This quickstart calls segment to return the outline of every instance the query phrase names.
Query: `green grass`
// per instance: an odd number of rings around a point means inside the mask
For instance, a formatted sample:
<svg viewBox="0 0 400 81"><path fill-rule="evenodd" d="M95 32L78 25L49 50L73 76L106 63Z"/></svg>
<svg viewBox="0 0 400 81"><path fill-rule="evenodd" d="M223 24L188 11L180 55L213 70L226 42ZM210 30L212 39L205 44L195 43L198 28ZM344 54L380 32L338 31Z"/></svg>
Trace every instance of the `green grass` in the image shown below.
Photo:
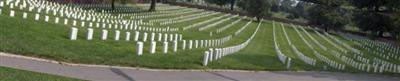
<svg viewBox="0 0 400 81"><path fill-rule="evenodd" d="M85 40L87 27L80 27L80 21L78 21L79 35L78 40L74 41L69 40L69 34L71 25L67 25L51 23L47 23L42 21L34 21L31 14L27 20L18 17L12 18L8 16L9 10L3 9L3 13L0 17L1 26L0 39L0 51L4 52L49 59L60 61L75 63L112 65L123 66L140 67L164 69L224 69L255 70L282 71L288 70L293 71L322 71L320 70L336 71L333 69L321 69L324 65L313 53L311 49L307 47L303 40L301 40L299 34L289 25L285 25L285 29L293 44L305 55L317 60L317 66L313 66L306 64L300 60L288 44L281 25L277 23L275 24L278 43L283 53L292 59L292 67L286 70L286 66L279 61L274 48L272 21L267 21L263 22L256 36L245 49L231 55L226 56L219 60L211 62L208 66L202 66L203 52L209 49L203 48L188 50L180 50L173 54L170 46L170 53L166 54L161 54L162 43L157 41L157 53L153 54L149 54L149 42L145 43L144 52L144 56L136 56L136 45L134 41L126 41L122 40L118 41L112 40L115 29L109 29L109 40L104 41L100 40L101 28L94 28L94 40ZM204 31L199 31L197 29L206 25L202 25L185 31L173 32L183 34L183 38L188 40L199 39L203 40L220 38L231 35L251 20L248 18L244 19L226 30L222 33L210 36L209 32L235 21L239 16ZM247 40L253 33L257 26L258 22L252 22L243 32L236 36L234 36L232 40L227 42L224 45L216 47L226 47L240 44ZM211 19L225 14L218 14L189 21L163 26L156 25L153 27L164 27L169 26L173 28L181 28L193 24ZM332 60L342 63L328 52L321 49L312 41L305 32L298 28L300 33L318 52ZM307 30L316 40L329 49L337 51L339 50L311 30ZM336 36L336 37L354 47L352 42ZM347 65L347 72L353 72L353 68ZM121 30L121 33L128 32L134 33L129 30ZM17 12L17 16L21 16L22 12ZM158 18L143 19L145 21ZM62 18L59 23L64 23ZM125 37L122 33L121 40ZM197 13L182 14L189 15ZM180 16L172 16L171 18L176 17ZM346 55L350 57L352 54ZM211 24L216 22L206 23ZM179 45L178 49L182 48Z"/></svg>
<svg viewBox="0 0 400 81"><path fill-rule="evenodd" d="M9 68L4 67L0 67L0 81L80 81L82 80L75 79L64 77L53 75L46 74L42 73L33 72L29 71L20 70Z"/></svg>

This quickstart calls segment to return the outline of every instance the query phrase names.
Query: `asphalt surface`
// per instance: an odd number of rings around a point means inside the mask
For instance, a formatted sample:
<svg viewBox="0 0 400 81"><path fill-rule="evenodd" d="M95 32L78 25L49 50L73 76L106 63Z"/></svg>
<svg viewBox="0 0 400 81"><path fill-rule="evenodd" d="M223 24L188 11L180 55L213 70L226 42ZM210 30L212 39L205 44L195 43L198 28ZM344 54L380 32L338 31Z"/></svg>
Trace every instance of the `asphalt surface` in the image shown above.
<svg viewBox="0 0 400 81"><path fill-rule="evenodd" d="M345 73L323 72L288 72L280 71L282 72L266 71L255 72L235 71L189 71L181 70L183 71L175 70L177 71L163 70L139 70L130 68L118 67L108 67L86 66L81 66L60 64L49 62L36 60L27 58L23 58L8 56L6 56L11 54L0 53L0 66L8 67L12 68L25 70L50 74L63 76L86 80L103 81L400 81L400 77L396 77L383 75L373 74L355 74Z"/></svg>

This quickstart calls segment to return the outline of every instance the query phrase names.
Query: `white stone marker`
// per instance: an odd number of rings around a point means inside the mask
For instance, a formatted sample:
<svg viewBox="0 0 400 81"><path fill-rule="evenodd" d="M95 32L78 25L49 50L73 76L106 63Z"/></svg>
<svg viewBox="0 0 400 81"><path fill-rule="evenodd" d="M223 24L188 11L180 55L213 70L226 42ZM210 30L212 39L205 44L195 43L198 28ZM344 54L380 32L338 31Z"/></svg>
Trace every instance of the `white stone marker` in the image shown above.
<svg viewBox="0 0 400 81"><path fill-rule="evenodd" d="M38 21L40 17L40 15L38 14L35 15L35 20Z"/></svg>
<svg viewBox="0 0 400 81"><path fill-rule="evenodd" d="M209 61L211 62L213 59L213 57L214 53L213 55L214 52L212 48L209 48L209 53L210 53L209 57L210 55L209 59L210 57Z"/></svg>
<svg viewBox="0 0 400 81"><path fill-rule="evenodd" d="M195 40L195 48L198 48L199 47L198 43L199 45L199 41L197 40Z"/></svg>
<svg viewBox="0 0 400 81"><path fill-rule="evenodd" d="M186 40L182 40L182 49L185 50L186 48Z"/></svg>
<svg viewBox="0 0 400 81"><path fill-rule="evenodd" d="M145 42L147 41L147 37L149 35L145 32L144 31L143 40Z"/></svg>
<svg viewBox="0 0 400 81"><path fill-rule="evenodd" d="M168 34L164 34L164 42L167 41L168 41Z"/></svg>
<svg viewBox="0 0 400 81"><path fill-rule="evenodd" d="M286 67L288 69L290 69L291 63L291 58L288 58L287 64Z"/></svg>
<svg viewBox="0 0 400 81"><path fill-rule="evenodd" d="M200 48L204 47L204 40L200 40Z"/></svg>
<svg viewBox="0 0 400 81"><path fill-rule="evenodd" d="M107 40L108 31L106 30L102 30L102 40Z"/></svg>
<svg viewBox="0 0 400 81"><path fill-rule="evenodd" d="M151 54L155 53L156 49L156 42L152 41L154 42L151 42L150 52Z"/></svg>
<svg viewBox="0 0 400 81"><path fill-rule="evenodd" d="M121 31L117 30L115 32L115 40L119 40L120 38L120 32Z"/></svg>
<svg viewBox="0 0 400 81"><path fill-rule="evenodd" d="M59 22L59 18L57 16L55 19L55 23L58 24Z"/></svg>
<svg viewBox="0 0 400 81"><path fill-rule="evenodd" d="M173 34L170 34L169 36L170 40L168 41L173 41L173 37L174 39Z"/></svg>
<svg viewBox="0 0 400 81"><path fill-rule="evenodd" d="M27 19L27 13L25 11L23 14L23 19Z"/></svg>
<svg viewBox="0 0 400 81"><path fill-rule="evenodd" d="M163 45L163 53L168 53L168 42L164 42Z"/></svg>
<svg viewBox="0 0 400 81"><path fill-rule="evenodd" d="M155 37L155 33L151 33L151 41L154 41Z"/></svg>
<svg viewBox="0 0 400 81"><path fill-rule="evenodd" d="M158 41L162 41L162 33L159 33L158 36Z"/></svg>
<svg viewBox="0 0 400 81"><path fill-rule="evenodd" d="M177 52L178 45L178 41L173 41L173 52Z"/></svg>
<svg viewBox="0 0 400 81"><path fill-rule="evenodd" d="M49 16L45 16L45 22L48 22L49 20Z"/></svg>
<svg viewBox="0 0 400 81"><path fill-rule="evenodd" d="M137 50L137 55L140 56L143 54L143 42L137 42L137 46L136 50L137 48L136 52Z"/></svg>
<svg viewBox="0 0 400 81"><path fill-rule="evenodd" d="M10 13L10 17L14 17L15 15L15 11L11 10Z"/></svg>
<svg viewBox="0 0 400 81"><path fill-rule="evenodd" d="M82 28L83 27L85 26L85 22L83 21L80 23Z"/></svg>
<svg viewBox="0 0 400 81"><path fill-rule="evenodd" d="M193 45L193 40L189 40L189 47L187 48L192 49Z"/></svg>
<svg viewBox="0 0 400 81"><path fill-rule="evenodd" d="M68 19L64 19L64 25L67 25L68 23Z"/></svg>
<svg viewBox="0 0 400 81"><path fill-rule="evenodd" d="M73 20L73 26L76 26L77 23L76 20Z"/></svg>
<svg viewBox="0 0 400 81"><path fill-rule="evenodd" d="M140 34L137 30L135 33L135 41L138 41L139 39L139 34Z"/></svg>
<svg viewBox="0 0 400 81"><path fill-rule="evenodd" d="M208 60L209 56L210 56L208 51L207 50L204 54L203 62L203 66L207 66L208 62Z"/></svg>
<svg viewBox="0 0 400 81"><path fill-rule="evenodd" d="M78 29L74 27L72 27L72 30L70 34L70 40L77 40Z"/></svg>
<svg viewBox="0 0 400 81"><path fill-rule="evenodd" d="M93 38L93 29L92 28L88 28L87 39L88 40L92 40Z"/></svg>
<svg viewBox="0 0 400 81"><path fill-rule="evenodd" d="M126 38L125 36L126 39L124 40L129 41L130 39L130 35L131 33L130 32L126 32Z"/></svg>

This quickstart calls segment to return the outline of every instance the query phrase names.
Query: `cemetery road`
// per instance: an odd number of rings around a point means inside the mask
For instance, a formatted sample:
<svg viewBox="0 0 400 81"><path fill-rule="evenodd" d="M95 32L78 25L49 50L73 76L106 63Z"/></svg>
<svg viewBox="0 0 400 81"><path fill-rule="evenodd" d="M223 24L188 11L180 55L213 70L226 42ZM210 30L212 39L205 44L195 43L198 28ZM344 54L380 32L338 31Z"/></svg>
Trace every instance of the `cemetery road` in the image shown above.
<svg viewBox="0 0 400 81"><path fill-rule="evenodd" d="M13 68L31 71L51 74L69 77L87 80L102 81L400 81L400 77L396 77L383 75L371 74L356 74L344 73L322 72L297 72L269 71L250 72L240 71L183 71L159 70L155 71L149 70L138 70L130 68L120 67L114 67L86 66L70 65L60 64L49 62L44 61L44 59L30 58L11 54L1 53L0 51L0 66L8 67Z"/></svg>

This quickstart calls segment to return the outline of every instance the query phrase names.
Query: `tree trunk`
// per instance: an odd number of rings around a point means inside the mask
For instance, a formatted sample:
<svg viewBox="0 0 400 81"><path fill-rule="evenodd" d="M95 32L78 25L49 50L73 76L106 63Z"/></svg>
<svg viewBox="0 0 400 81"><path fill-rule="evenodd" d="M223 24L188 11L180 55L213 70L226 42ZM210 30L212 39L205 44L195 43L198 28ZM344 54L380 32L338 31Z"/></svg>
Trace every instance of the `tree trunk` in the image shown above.
<svg viewBox="0 0 400 81"><path fill-rule="evenodd" d="M260 16L255 17L257 18L257 22L261 22L261 18L263 17Z"/></svg>
<svg viewBox="0 0 400 81"><path fill-rule="evenodd" d="M230 10L232 10L233 12L235 4L235 0L232 0L230 8Z"/></svg>
<svg viewBox="0 0 400 81"><path fill-rule="evenodd" d="M115 9L115 3L114 5L115 1L116 0L112 0L111 4L112 8L112 11L116 10Z"/></svg>
<svg viewBox="0 0 400 81"><path fill-rule="evenodd" d="M151 2L150 9L147 11L155 11L156 4L156 0L151 0Z"/></svg>

